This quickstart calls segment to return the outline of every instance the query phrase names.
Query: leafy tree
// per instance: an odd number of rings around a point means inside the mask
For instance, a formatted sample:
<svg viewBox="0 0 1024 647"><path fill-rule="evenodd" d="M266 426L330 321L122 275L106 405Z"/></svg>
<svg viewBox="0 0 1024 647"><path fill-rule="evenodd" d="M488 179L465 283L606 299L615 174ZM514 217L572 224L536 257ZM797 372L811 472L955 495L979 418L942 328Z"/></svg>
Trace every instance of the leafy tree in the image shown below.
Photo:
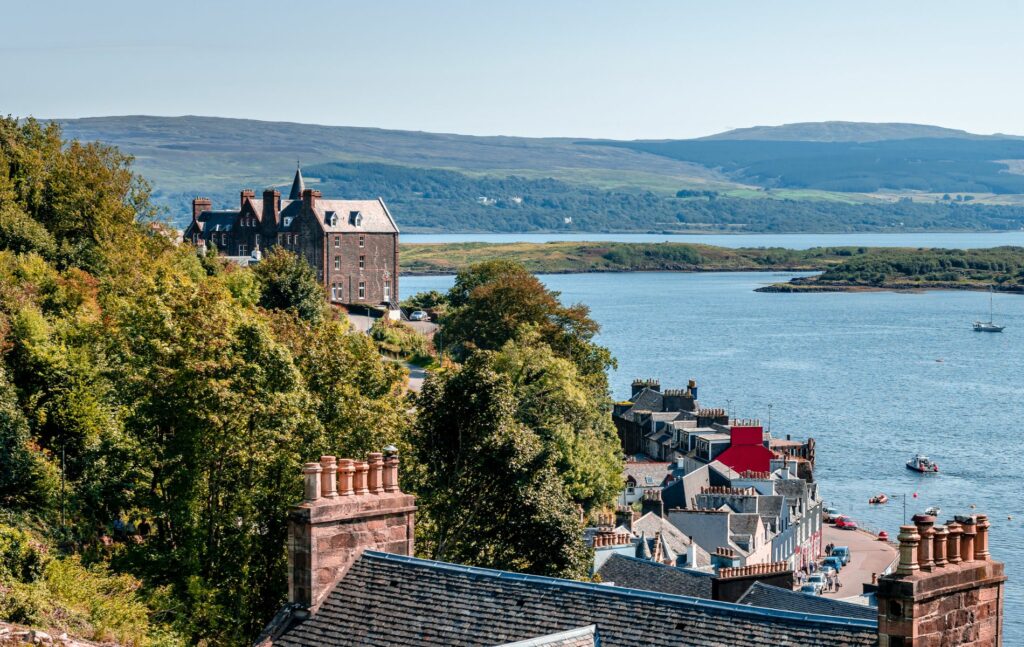
<svg viewBox="0 0 1024 647"><path fill-rule="evenodd" d="M266 308L293 311L301 318L312 323L319 323L324 317L325 305L324 292L311 266L298 256L280 247L274 247L270 252L264 255L260 263L255 266L254 271L261 288L260 305Z"/></svg>
<svg viewBox="0 0 1024 647"><path fill-rule="evenodd" d="M0 365L0 464L3 468L0 472L0 508L44 510L49 504L55 478L41 454L33 449L27 420L19 407L14 389L7 379L4 370Z"/></svg>
<svg viewBox="0 0 1024 647"><path fill-rule="evenodd" d="M417 528L418 550L433 558L495 568L564 577L583 577L588 568L588 552L582 542L580 514L568 496L540 437L516 419L516 398L511 380L491 367L492 356L484 351L473 355L463 366L429 375L417 402L420 414L411 437L413 479L422 516Z"/></svg>

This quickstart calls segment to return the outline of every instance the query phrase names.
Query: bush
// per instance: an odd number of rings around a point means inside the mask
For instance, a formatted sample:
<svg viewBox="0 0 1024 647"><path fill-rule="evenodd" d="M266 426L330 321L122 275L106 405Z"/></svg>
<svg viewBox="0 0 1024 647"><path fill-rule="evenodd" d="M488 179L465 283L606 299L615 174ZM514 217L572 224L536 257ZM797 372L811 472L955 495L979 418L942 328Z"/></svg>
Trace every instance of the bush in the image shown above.
<svg viewBox="0 0 1024 647"><path fill-rule="evenodd" d="M429 363L432 359L427 338L409 326L401 322L392 321L386 318L380 318L374 322L369 331L370 336L374 340L381 351L392 356L397 356L417 364Z"/></svg>

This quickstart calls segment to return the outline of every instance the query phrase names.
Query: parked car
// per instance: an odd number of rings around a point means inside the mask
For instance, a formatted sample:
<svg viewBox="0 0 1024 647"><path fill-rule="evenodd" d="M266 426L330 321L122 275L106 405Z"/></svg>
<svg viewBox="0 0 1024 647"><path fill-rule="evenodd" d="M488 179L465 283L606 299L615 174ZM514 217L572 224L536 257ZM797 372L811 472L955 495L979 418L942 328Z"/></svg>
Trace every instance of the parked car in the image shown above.
<svg viewBox="0 0 1024 647"><path fill-rule="evenodd" d="M841 515L835 518L835 527L840 528L846 530L855 530L859 527L856 522L847 516Z"/></svg>
<svg viewBox="0 0 1024 647"><path fill-rule="evenodd" d="M804 584L800 587L799 591L806 594L816 595L820 595L820 587L814 584L807 583L809 584Z"/></svg>
<svg viewBox="0 0 1024 647"><path fill-rule="evenodd" d="M819 571L827 576L833 575L837 573L837 569L833 565L829 564L823 564L819 567Z"/></svg>
<svg viewBox="0 0 1024 647"><path fill-rule="evenodd" d="M849 547L845 546L833 546L831 553L831 557L836 557L841 560L843 565L849 564L851 556Z"/></svg>
<svg viewBox="0 0 1024 647"><path fill-rule="evenodd" d="M837 517L841 516L841 515L837 508L831 507L823 507L823 520L827 523L833 523Z"/></svg>
<svg viewBox="0 0 1024 647"><path fill-rule="evenodd" d="M417 310L412 312L409 316L410 321L429 321L430 319L428 313L422 310Z"/></svg>
<svg viewBox="0 0 1024 647"><path fill-rule="evenodd" d="M824 573L820 572L816 572L808 575L807 583L803 586L814 586L817 593L820 593L824 588L826 584L826 577Z"/></svg>
<svg viewBox="0 0 1024 647"><path fill-rule="evenodd" d="M841 570L844 564L841 558L834 555L827 557L823 560L823 568L828 567L832 568L837 572Z"/></svg>

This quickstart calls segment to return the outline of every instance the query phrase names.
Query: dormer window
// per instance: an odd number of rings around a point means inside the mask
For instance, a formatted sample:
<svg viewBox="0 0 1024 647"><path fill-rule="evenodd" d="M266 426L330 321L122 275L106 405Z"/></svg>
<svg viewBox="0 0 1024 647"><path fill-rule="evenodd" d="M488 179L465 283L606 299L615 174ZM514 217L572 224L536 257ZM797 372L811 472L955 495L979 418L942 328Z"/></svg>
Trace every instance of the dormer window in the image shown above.
<svg viewBox="0 0 1024 647"><path fill-rule="evenodd" d="M361 226L363 218L361 212L357 211L351 211L349 217L349 221L352 226L359 227Z"/></svg>
<svg viewBox="0 0 1024 647"><path fill-rule="evenodd" d="M336 212L331 211L327 213L329 225L332 227L336 227L338 224L338 217Z"/></svg>

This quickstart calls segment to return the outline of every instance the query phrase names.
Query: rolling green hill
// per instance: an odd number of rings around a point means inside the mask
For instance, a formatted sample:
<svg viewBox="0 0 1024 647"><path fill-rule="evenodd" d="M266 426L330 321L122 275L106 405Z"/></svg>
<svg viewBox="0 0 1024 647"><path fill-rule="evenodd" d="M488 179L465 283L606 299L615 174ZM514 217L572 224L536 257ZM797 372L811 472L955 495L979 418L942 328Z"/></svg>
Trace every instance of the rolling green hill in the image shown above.
<svg viewBox="0 0 1024 647"><path fill-rule="evenodd" d="M62 120L67 137L107 142L137 157L137 167L154 185L156 199L180 225L187 217L190 197L203 194L222 206L234 205L240 188L288 187L296 160L301 160L309 181L331 195L386 197L404 231L520 231L807 232L1019 229L1024 223L1024 138L981 136L932 126L830 122L744 129L697 140L623 142L564 138L489 137L216 118L129 116Z"/></svg>

